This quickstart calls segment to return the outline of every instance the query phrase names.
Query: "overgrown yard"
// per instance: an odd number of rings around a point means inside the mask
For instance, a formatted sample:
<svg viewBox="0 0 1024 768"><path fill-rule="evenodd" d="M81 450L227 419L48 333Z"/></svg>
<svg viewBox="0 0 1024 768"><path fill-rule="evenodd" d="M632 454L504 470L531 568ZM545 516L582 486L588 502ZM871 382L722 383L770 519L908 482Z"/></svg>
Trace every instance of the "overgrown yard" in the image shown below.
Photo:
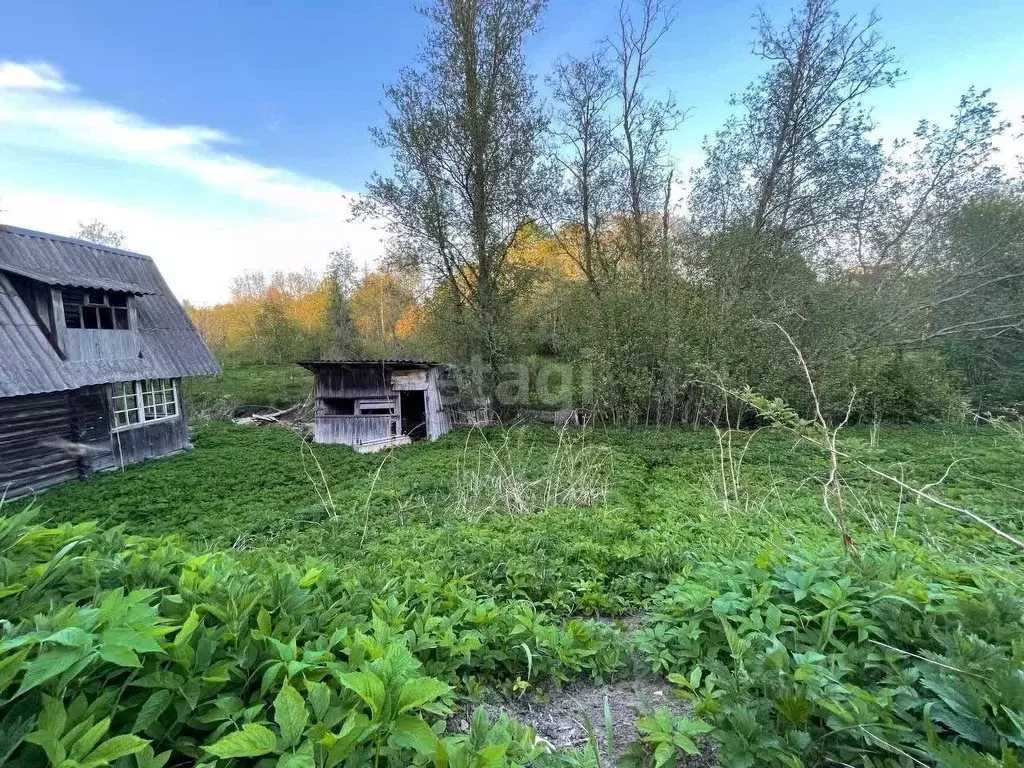
<svg viewBox="0 0 1024 768"><path fill-rule="evenodd" d="M198 420L202 418L232 416L238 411L268 408L284 408L304 402L310 395L312 387L312 376L310 372L295 364L242 365L224 360L221 373L214 376L189 378L183 381L184 394L187 398L191 417Z"/></svg>
<svg viewBox="0 0 1024 768"><path fill-rule="evenodd" d="M0 643L0 691L9 684L7 718L43 691L72 708L74 679L90 705L109 680L127 674L116 704L95 705L120 729L183 761L310 755L311 765L382 763L453 765L594 764L606 743L625 764L666 764L698 748L728 765L804 764L911 765L917 761L988 765L968 750L997 755L1024 748L1024 681L1020 673L1022 551L958 512L918 503L912 495L852 463L844 469L844 499L855 552L846 552L821 500L826 461L812 446L771 430L733 435L731 462L711 430L558 430L542 426L459 434L385 454L359 455L345 447L305 445L292 430L206 423L195 429L194 452L50 490L31 506L46 525L99 520L99 534L80 527L46 531L11 519L0 532L6 583L28 584L0 598L0 613L28 619L54 600L73 605ZM894 428L850 432L847 440L873 466L983 517L1014 536L1024 531L1023 455L1019 438L987 429ZM463 713L481 701L512 696L505 708L526 721L551 698L558 712L588 711L560 703L559 686L590 703L615 690L639 698L628 679L665 698L633 724L612 697L600 722L572 723L575 745L589 732L583 751L551 754L515 721ZM163 589L106 599L105 620L87 613L90 596L119 589ZM74 625L90 645L62 645L51 634ZM17 672L53 653L62 654L58 670ZM414 678L422 695L386 703ZM86 684L77 658L99 652ZM129 658L105 647L130 635ZM558 746L560 737L540 719L531 723ZM78 539L78 555L61 560L60 548ZM584 695L588 679L614 684ZM282 721L289 706L302 725Z"/></svg>

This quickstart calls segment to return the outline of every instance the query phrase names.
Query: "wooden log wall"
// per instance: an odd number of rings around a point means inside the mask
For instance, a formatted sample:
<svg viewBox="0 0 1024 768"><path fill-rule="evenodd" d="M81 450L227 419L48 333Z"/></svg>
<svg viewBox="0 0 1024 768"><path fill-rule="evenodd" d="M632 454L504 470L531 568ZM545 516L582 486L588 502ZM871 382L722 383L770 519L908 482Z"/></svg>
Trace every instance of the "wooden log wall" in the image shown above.
<svg viewBox="0 0 1024 768"><path fill-rule="evenodd" d="M71 448L73 437L71 401L67 391L0 399L0 495L9 499L27 495L80 475L79 458Z"/></svg>

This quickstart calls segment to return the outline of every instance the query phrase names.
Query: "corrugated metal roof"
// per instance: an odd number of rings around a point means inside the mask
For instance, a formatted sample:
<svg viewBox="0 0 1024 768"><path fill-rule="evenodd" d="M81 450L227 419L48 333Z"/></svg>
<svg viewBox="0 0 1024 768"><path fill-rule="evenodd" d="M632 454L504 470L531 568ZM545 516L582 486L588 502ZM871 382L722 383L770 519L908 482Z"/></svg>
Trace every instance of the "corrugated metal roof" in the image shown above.
<svg viewBox="0 0 1024 768"><path fill-rule="evenodd" d="M9 226L0 226L0 397L64 390L108 382L153 378L170 378L217 373L220 368L150 258L127 251ZM135 294L140 355L132 358L70 361L61 358L18 295L3 270L51 284L124 291Z"/></svg>
<svg viewBox="0 0 1024 768"><path fill-rule="evenodd" d="M357 366L378 365L409 365L438 366L446 364L437 361L409 358L375 359L364 358L338 360L334 359L316 360L299 360L296 364L311 369L317 367L341 365Z"/></svg>
<svg viewBox="0 0 1024 768"><path fill-rule="evenodd" d="M146 295L153 294L154 290L148 290L134 284L118 280L92 276L86 277L66 274L57 269L42 271L26 268L16 265L0 263L0 269L24 277L49 285L61 287L71 287L121 292L138 295Z"/></svg>

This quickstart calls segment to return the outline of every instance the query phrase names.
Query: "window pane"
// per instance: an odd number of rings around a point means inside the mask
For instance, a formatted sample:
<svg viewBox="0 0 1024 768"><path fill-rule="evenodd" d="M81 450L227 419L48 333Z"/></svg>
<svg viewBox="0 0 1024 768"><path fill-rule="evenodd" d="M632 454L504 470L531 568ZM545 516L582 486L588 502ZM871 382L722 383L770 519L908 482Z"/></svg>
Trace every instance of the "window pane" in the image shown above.
<svg viewBox="0 0 1024 768"><path fill-rule="evenodd" d="M113 310L114 324L115 329L120 330L129 330L128 313L128 309L116 308Z"/></svg>
<svg viewBox="0 0 1024 768"><path fill-rule="evenodd" d="M135 386L133 382L118 382L113 385L112 403L114 413L115 427L122 427L139 422L139 416L137 406L137 398L135 392Z"/></svg>
<svg viewBox="0 0 1024 768"><path fill-rule="evenodd" d="M98 314L100 328L110 330L114 329L113 313L111 309L106 307L101 307L96 310Z"/></svg>

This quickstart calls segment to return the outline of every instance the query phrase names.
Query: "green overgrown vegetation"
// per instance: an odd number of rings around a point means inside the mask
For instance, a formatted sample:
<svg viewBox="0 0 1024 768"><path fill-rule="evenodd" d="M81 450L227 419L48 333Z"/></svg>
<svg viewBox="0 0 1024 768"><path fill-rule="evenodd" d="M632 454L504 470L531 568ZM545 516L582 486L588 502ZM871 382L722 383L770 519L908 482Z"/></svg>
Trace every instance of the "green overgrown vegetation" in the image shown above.
<svg viewBox="0 0 1024 768"><path fill-rule="evenodd" d="M572 437L550 426L460 433L386 454L362 455L340 446L304 446L291 430L243 428L215 421L198 427L192 453L53 489L31 504L34 521L16 516L3 520L0 665L7 754L34 766L62 749L84 765L109 741L144 758L170 752L167 763L263 760L301 765L367 764L496 765L593 764L595 752L553 754L523 725L475 716L467 733L454 727L465 710L494 695L526 695L579 678L601 680L646 673L671 676L673 694L694 699L694 720L654 711L637 724L642 739L621 758L628 764L665 763L710 739L725 765L828 765L998 764L1021 749L1021 550L961 514L920 500L850 461L843 473L848 530L857 554L847 552L820 497L828 466L817 447L774 429L720 436L710 430L596 429ZM1023 531L1019 436L1013 429L851 429L843 451L1018 535ZM522 487L543 488L558 457L601 456L607 492L533 508L467 496L464 469L491 458L490 470L515 473ZM403 685L436 693L402 713ZM644 627L635 634L614 619L640 613ZM95 728L95 743L76 746L85 731Z"/></svg>
<svg viewBox="0 0 1024 768"><path fill-rule="evenodd" d="M223 418L232 416L238 413L267 408L286 408L303 403L311 397L313 379L310 372L295 364L239 364L222 360L222 372L217 375L183 380L183 391L187 399L190 420L197 421L212 418Z"/></svg>

